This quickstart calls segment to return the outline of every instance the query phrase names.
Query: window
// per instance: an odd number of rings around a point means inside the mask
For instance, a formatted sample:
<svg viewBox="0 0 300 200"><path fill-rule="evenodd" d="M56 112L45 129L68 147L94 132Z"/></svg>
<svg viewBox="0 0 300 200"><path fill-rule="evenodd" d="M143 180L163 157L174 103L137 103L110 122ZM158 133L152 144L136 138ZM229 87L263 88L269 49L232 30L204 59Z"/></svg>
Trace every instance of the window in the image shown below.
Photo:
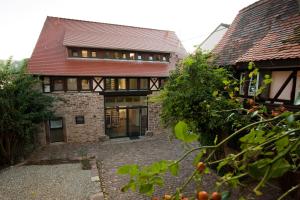
<svg viewBox="0 0 300 200"><path fill-rule="evenodd" d="M91 57L93 57L93 58L97 57L97 55L96 51L92 51L91 53Z"/></svg>
<svg viewBox="0 0 300 200"><path fill-rule="evenodd" d="M63 127L63 123L62 118L56 118L58 119L53 119L49 121L50 125L50 128L53 129L62 129Z"/></svg>
<svg viewBox="0 0 300 200"><path fill-rule="evenodd" d="M104 55L104 59L105 58L109 59L110 57L110 52L106 51Z"/></svg>
<svg viewBox="0 0 300 200"><path fill-rule="evenodd" d="M131 60L134 60L135 58L135 53L130 53L129 56Z"/></svg>
<svg viewBox="0 0 300 200"><path fill-rule="evenodd" d="M120 53L118 52L114 52L114 59L120 59Z"/></svg>
<svg viewBox="0 0 300 200"><path fill-rule="evenodd" d="M163 56L162 59L163 61L167 61L166 56Z"/></svg>
<svg viewBox="0 0 300 200"><path fill-rule="evenodd" d="M76 116L75 119L76 124L84 124L85 123L84 120L84 116Z"/></svg>
<svg viewBox="0 0 300 200"><path fill-rule="evenodd" d="M56 91L63 91L64 89L64 80L62 79L57 79L53 80L53 90Z"/></svg>
<svg viewBox="0 0 300 200"><path fill-rule="evenodd" d="M115 79L113 78L106 78L105 81L105 89L108 90L115 90L116 82L115 84Z"/></svg>
<svg viewBox="0 0 300 200"><path fill-rule="evenodd" d="M140 89L143 90L148 90L148 79L144 78L141 78L140 81Z"/></svg>
<svg viewBox="0 0 300 200"><path fill-rule="evenodd" d="M47 93L51 92L50 85L50 78L48 77L44 77L43 80L43 90L46 94Z"/></svg>
<svg viewBox="0 0 300 200"><path fill-rule="evenodd" d="M153 56L150 55L148 58L149 61L153 61Z"/></svg>
<svg viewBox="0 0 300 200"><path fill-rule="evenodd" d="M142 58L142 55L138 55L137 58L139 60L143 59Z"/></svg>
<svg viewBox="0 0 300 200"><path fill-rule="evenodd" d="M127 57L126 53L123 53L122 56L123 59L127 59Z"/></svg>
<svg viewBox="0 0 300 200"><path fill-rule="evenodd" d="M132 90L137 90L138 88L138 86L137 82L138 82L136 78L130 78L129 81L129 89Z"/></svg>
<svg viewBox="0 0 300 200"><path fill-rule="evenodd" d="M76 91L77 89L77 79L75 78L68 78L67 81L67 89L72 91Z"/></svg>
<svg viewBox="0 0 300 200"><path fill-rule="evenodd" d="M121 90L125 90L126 88L126 79L125 78L122 78L118 79L118 89Z"/></svg>
<svg viewBox="0 0 300 200"><path fill-rule="evenodd" d="M79 55L77 50L72 50L72 56L74 57L78 57Z"/></svg>
<svg viewBox="0 0 300 200"><path fill-rule="evenodd" d="M154 56L155 60L156 61L160 61L161 60L160 55L159 56L158 54Z"/></svg>
<svg viewBox="0 0 300 200"><path fill-rule="evenodd" d="M81 56L85 58L88 57L88 51L86 50L82 50L81 52Z"/></svg>
<svg viewBox="0 0 300 200"><path fill-rule="evenodd" d="M259 72L256 77L255 75L250 78L250 80L248 90L248 96L255 96L257 89L258 91L259 76Z"/></svg>
<svg viewBox="0 0 300 200"><path fill-rule="evenodd" d="M90 80L88 79L81 79L81 90L90 90Z"/></svg>

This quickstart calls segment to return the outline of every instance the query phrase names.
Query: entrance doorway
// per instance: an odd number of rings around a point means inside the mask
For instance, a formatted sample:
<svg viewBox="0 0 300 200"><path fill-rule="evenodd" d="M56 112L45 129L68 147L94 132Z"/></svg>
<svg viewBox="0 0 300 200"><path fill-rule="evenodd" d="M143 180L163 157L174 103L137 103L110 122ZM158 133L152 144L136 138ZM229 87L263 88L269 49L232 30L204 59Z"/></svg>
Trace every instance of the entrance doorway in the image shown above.
<svg viewBox="0 0 300 200"><path fill-rule="evenodd" d="M145 100L144 96L140 97L131 96L131 97L125 96L127 97L105 97L105 123L106 133L110 138L127 137L136 137L144 135L147 129L148 114L147 106L145 106L145 102L140 100Z"/></svg>

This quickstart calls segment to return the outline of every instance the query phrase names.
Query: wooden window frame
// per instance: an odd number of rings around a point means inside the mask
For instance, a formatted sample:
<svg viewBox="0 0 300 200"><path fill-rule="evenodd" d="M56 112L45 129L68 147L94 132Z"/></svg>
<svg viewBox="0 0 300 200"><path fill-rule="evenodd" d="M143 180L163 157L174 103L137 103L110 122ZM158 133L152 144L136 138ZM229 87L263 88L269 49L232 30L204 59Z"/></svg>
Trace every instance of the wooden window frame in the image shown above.
<svg viewBox="0 0 300 200"><path fill-rule="evenodd" d="M50 87L52 92L59 92L63 91L65 92L67 90L66 85L66 79L63 77L52 77L51 80L51 87ZM62 80L63 82L63 89L61 90L55 90L55 81L58 80Z"/></svg>
<svg viewBox="0 0 300 200"><path fill-rule="evenodd" d="M66 84L67 91L78 91L79 90L78 87L78 78L76 77L65 77L66 81L65 80ZM76 85L77 89L75 90L70 90L68 87L68 79L76 79Z"/></svg>
<svg viewBox="0 0 300 200"><path fill-rule="evenodd" d="M81 77L77 79L78 89L78 91L92 91L92 78L88 77ZM82 80L88 80L89 84L89 89L82 89Z"/></svg>

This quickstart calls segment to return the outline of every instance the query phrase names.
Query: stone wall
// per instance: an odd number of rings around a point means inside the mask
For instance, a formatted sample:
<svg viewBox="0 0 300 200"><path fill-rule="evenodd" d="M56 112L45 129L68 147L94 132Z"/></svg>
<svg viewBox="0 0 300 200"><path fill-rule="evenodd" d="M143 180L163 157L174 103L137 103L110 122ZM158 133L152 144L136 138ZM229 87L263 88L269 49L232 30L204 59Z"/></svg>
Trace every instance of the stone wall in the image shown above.
<svg viewBox="0 0 300 200"><path fill-rule="evenodd" d="M157 134L165 131L161 123L160 115L161 109L161 105L162 104L154 102L156 103L151 102L151 97L159 95L159 92L158 91L154 92L150 95L147 97L150 98L150 102L148 104L148 130L154 133L155 134Z"/></svg>
<svg viewBox="0 0 300 200"><path fill-rule="evenodd" d="M105 136L104 113L104 97L98 93L84 92L54 92L48 95L51 95L60 98L60 100L56 100L53 108L55 112L55 117L63 117L64 128L65 142L71 143L78 142L86 142L99 141L99 139L103 139ZM78 116L84 116L84 124L76 124L75 117ZM46 140L45 131L40 134L40 141L41 145L46 143L42 140ZM46 130L46 128L43 129Z"/></svg>

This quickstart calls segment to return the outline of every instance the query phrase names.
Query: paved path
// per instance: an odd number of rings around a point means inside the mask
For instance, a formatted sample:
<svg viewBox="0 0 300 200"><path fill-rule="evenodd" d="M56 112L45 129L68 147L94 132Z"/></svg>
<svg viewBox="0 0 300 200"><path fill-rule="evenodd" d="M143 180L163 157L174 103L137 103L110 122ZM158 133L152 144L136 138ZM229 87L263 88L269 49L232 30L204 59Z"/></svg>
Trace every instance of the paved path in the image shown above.
<svg viewBox="0 0 300 200"><path fill-rule="evenodd" d="M100 192L99 184L91 181L90 174L90 170L82 170L80 163L76 164L45 165L20 166L10 168L0 172L0 199L3 200L85 200L89 198L89 196Z"/></svg>
<svg viewBox="0 0 300 200"><path fill-rule="evenodd" d="M135 140L123 139L116 139L101 143L76 144L51 145L41 149L31 156L31 160L43 160L52 159L56 160L65 159L72 160L80 158L81 155L96 156L97 161L101 161L103 169L102 174L104 181L105 189L108 194L108 199L115 200L140 200L149 199L151 198L131 192L123 193L120 190L123 185L127 183L129 177L116 174L117 169L122 165L129 164L148 165L155 161L158 161L163 159L174 160L178 158L184 151L182 144L178 141L169 141L167 134L160 134L152 137ZM180 177L174 177L168 174L166 176L165 186L162 188L157 188L155 195L161 196L165 193L173 192L190 174L194 168L192 164L192 158L187 158L180 166ZM209 175L204 177L203 185L199 186L195 183L190 184L185 193L190 196L195 194L197 190L201 189L210 192L214 190L215 175ZM247 193L246 198L251 200L249 188L245 190L236 190L231 199L238 199L236 194L242 194ZM272 190L269 196L260 197L255 199L262 200L274 200L276 195Z"/></svg>

